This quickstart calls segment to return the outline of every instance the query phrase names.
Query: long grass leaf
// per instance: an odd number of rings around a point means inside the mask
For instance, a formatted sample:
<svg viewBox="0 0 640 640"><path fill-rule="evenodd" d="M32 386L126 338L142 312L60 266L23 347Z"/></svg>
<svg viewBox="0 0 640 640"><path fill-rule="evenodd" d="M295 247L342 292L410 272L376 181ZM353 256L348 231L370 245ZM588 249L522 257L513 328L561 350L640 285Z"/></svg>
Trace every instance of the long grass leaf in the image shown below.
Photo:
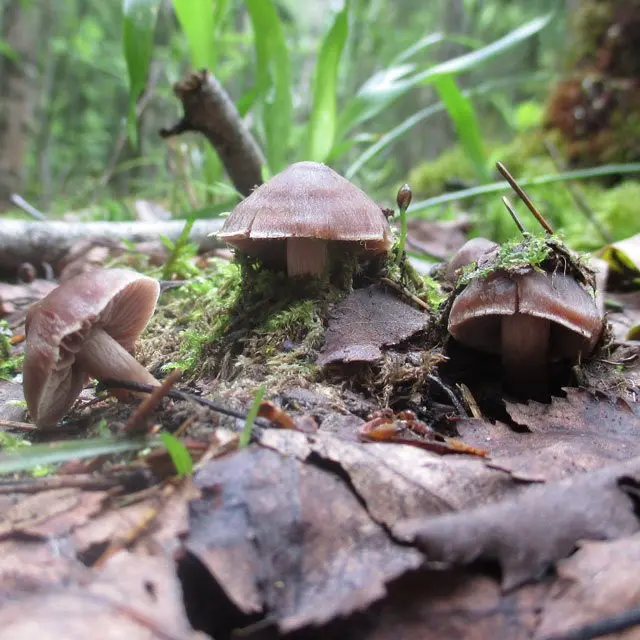
<svg viewBox="0 0 640 640"><path fill-rule="evenodd" d="M136 102L145 88L152 55L153 39L160 0L123 0L122 8L123 12L123 41L124 53L129 79L129 103L127 127L129 136L133 143L137 141L136 126Z"/></svg>
<svg viewBox="0 0 640 640"><path fill-rule="evenodd" d="M491 44L474 51L462 55L424 70L413 73L415 65L401 65L377 73L367 80L351 101L347 104L338 122L338 137L346 136L352 129L375 116L408 91L416 86L430 84L439 76L467 71L482 65L488 60L501 54L539 32L549 23L553 15L552 13L534 19Z"/></svg>
<svg viewBox="0 0 640 640"><path fill-rule="evenodd" d="M419 53L429 48L446 40L445 36L440 33L434 33L423 37L396 56L391 63L392 66L396 66L406 62Z"/></svg>
<svg viewBox="0 0 640 640"><path fill-rule="evenodd" d="M326 160L333 146L337 123L337 84L340 59L347 39L349 26L349 1L347 0L342 10L336 15L332 25L323 40L317 60L314 79L312 111L308 127L308 142L306 159L321 162Z"/></svg>
<svg viewBox="0 0 640 640"><path fill-rule="evenodd" d="M364 150L348 168L344 176L351 180L367 162L393 144L414 127L437 113L444 111L445 107L444 102L437 102L417 112L379 138L376 142ZM463 91L463 95L469 97L494 92L504 86L511 87L526 84L529 88L535 83L542 82L547 83L552 79L548 73L535 72L531 74L522 74L494 79L484 82L476 87ZM343 150L336 147L332 150L332 154Z"/></svg>
<svg viewBox="0 0 640 640"><path fill-rule="evenodd" d="M239 436L238 446L241 448L247 447L250 443L254 422L258 414L265 391L265 386L261 385L257 390L251 406L247 414L243 428Z"/></svg>
<svg viewBox="0 0 640 640"><path fill-rule="evenodd" d="M212 71L215 69L216 56L215 43L215 26L214 3L210 0L173 0L174 11L187 40L192 65L196 68L205 68Z"/></svg>
<svg viewBox="0 0 640 640"><path fill-rule="evenodd" d="M612 164L545 175L532 178L518 178L518 184L523 187L529 187L573 180L589 179L613 175L629 175L640 172L640 163L625 163L621 164ZM444 194L421 201L413 203L411 209L412 215L440 205L472 198L501 192L510 188L507 182L502 181Z"/></svg>
<svg viewBox="0 0 640 640"><path fill-rule="evenodd" d="M452 122L458 138L459 142L474 166L477 178L484 183L488 178L488 171L487 160L484 149L482 136L477 116L472 103L458 88L453 75L448 74L437 77L434 81L435 86Z"/></svg>
<svg viewBox="0 0 640 640"><path fill-rule="evenodd" d="M14 473L28 470L41 465L47 465L102 455L108 455L135 451L158 442L147 440L121 440L98 438L73 441L67 441L48 444L37 444L29 447L21 448L9 453L0 454L0 474Z"/></svg>
<svg viewBox="0 0 640 640"><path fill-rule="evenodd" d="M160 433L160 438L167 450L179 477L188 477L192 475L193 471L193 461L190 452L182 441L174 435L167 432Z"/></svg>
<svg viewBox="0 0 640 640"><path fill-rule="evenodd" d="M292 77L290 57L280 18L272 0L245 0L253 28L257 68L256 73L257 92L260 97L262 122L266 140L266 152L270 173L276 173L286 165L293 120Z"/></svg>

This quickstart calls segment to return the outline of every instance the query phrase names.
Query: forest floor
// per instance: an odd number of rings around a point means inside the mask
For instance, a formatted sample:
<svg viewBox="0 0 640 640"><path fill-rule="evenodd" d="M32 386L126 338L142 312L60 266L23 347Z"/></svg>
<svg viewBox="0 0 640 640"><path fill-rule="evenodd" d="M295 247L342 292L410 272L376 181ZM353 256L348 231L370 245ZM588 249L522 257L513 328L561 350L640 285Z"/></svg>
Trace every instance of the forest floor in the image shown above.
<svg viewBox="0 0 640 640"><path fill-rule="evenodd" d="M441 317L433 311L435 291L413 292L402 278L366 279L348 295L323 286L298 296L280 275L249 282L223 252L185 257L180 278L163 287L158 309L139 344L137 358L166 383L141 404L124 404L107 395L108 385L85 388L70 415L56 430L36 430L26 419L19 369L26 307L53 287L45 278L0 286L0 308L6 353L0 363L0 433L3 449L0 460L0 639L109 637L183 639L202 637L399 639L434 638L592 638L626 629L625 638L640 637L640 395L640 291L609 278L606 344L591 361L569 372L546 401L517 401L502 389L499 359L463 349L440 338ZM75 253L76 265L149 267L167 261L166 248L106 249L98 243ZM252 426L247 414L261 385L266 393ZM157 440L160 429L179 437L184 449ZM444 232L426 223L412 232L416 238ZM52 265L57 275L71 260Z"/></svg>

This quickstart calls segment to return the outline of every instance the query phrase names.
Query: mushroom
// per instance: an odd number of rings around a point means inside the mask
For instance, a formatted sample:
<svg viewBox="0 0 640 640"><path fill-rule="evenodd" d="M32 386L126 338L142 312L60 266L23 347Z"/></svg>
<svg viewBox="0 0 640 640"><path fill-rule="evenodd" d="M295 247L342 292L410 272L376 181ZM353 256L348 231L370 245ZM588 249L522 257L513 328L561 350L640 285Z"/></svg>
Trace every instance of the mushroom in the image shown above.
<svg viewBox="0 0 640 640"><path fill-rule="evenodd" d="M253 193L234 208L217 235L245 254L256 257L270 265L286 265L288 276L317 275L324 271L330 246L340 245L371 254L383 253L391 247L392 235L387 220L379 206L362 191L326 165L314 162L301 162L292 165L256 189Z"/></svg>
<svg viewBox="0 0 640 640"><path fill-rule="evenodd" d="M456 298L451 307L448 320L448 332L459 342L476 349L501 355L506 383L511 390L521 396L538 397L548 393L548 364L554 360L567 360L573 362L591 353L601 334L603 327L603 319L592 297L572 276L559 272L550 274L531 269L510 274L502 270L495 271L486 277L473 280Z"/></svg>
<svg viewBox="0 0 640 640"><path fill-rule="evenodd" d="M96 269L78 275L62 283L38 303L31 306L27 314L25 326L26 340L23 380L24 392L30 414L37 426L49 426L55 424L70 408L90 376L99 379L111 378L124 379L157 386L158 382L132 355L135 343L154 311L159 293L159 285L156 280L132 271L121 269Z"/></svg>
<svg viewBox="0 0 640 640"><path fill-rule="evenodd" d="M500 245L483 237L477 237L469 240L457 251L447 264L444 276L447 281L455 285L457 280L460 275L460 270L466 266L478 261L482 257Z"/></svg>

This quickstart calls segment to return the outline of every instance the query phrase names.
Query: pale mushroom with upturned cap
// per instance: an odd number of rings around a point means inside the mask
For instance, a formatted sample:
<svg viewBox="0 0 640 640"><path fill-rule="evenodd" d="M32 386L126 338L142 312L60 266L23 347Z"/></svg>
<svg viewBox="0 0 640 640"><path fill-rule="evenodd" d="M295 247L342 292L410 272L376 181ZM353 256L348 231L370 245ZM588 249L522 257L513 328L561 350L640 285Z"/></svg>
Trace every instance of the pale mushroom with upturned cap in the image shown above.
<svg viewBox="0 0 640 640"><path fill-rule="evenodd" d="M132 355L136 341L146 326L155 308L160 288L156 280L127 269L95 269L81 274L66 281L29 309L25 323L26 343L23 370L24 393L30 415L37 426L53 426L69 410L90 376L97 379L114 378L154 385L160 384Z"/></svg>
<svg viewBox="0 0 640 640"><path fill-rule="evenodd" d="M289 276L318 275L324 271L331 246L338 246L373 255L388 251L392 244L391 230L381 208L361 190L326 165L314 162L300 162L292 165L263 184L234 208L217 236L246 254L260 259L269 265L286 266Z"/></svg>

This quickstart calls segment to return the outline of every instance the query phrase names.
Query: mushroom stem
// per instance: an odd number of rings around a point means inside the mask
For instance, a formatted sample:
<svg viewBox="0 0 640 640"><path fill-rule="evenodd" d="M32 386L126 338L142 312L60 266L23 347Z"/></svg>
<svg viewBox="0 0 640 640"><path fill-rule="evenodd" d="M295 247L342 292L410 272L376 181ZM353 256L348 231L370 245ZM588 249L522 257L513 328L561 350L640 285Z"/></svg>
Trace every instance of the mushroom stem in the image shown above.
<svg viewBox="0 0 640 640"><path fill-rule="evenodd" d="M501 352L506 385L513 393L530 397L544 397L548 392L548 357L550 324L549 320L519 313L503 316L501 326Z"/></svg>
<svg viewBox="0 0 640 640"><path fill-rule="evenodd" d="M76 357L76 361L89 375L99 380L109 378L125 380L158 386L159 382L125 349L102 329L96 328L85 341L81 350ZM143 396L147 394L133 394Z"/></svg>
<svg viewBox="0 0 640 640"><path fill-rule="evenodd" d="M287 238L286 243L286 249L287 271L289 276L312 275L320 275L324 270L327 260L327 240L308 238Z"/></svg>

